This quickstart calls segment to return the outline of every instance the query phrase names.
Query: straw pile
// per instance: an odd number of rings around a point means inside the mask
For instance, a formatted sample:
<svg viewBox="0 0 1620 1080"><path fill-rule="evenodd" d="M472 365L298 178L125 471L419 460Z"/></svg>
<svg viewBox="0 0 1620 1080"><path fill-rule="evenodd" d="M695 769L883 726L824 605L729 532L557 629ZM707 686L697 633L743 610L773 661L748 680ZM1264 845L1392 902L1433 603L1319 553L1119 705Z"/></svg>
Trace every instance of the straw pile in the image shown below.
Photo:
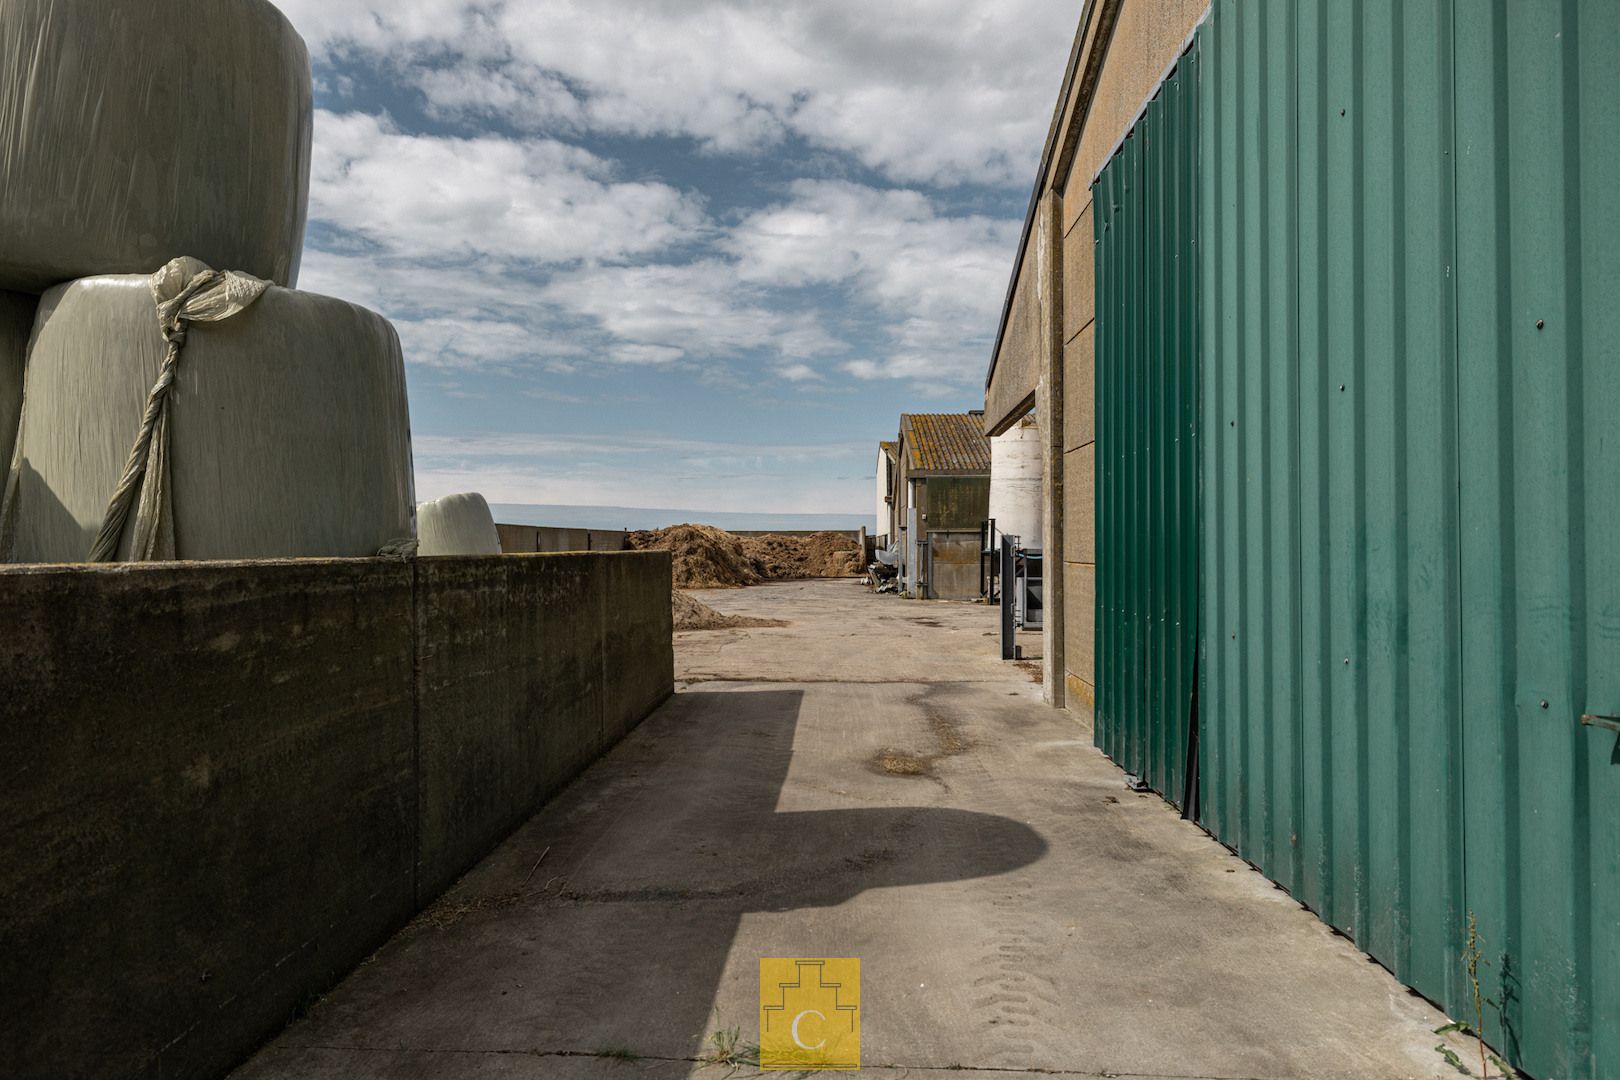
<svg viewBox="0 0 1620 1080"><path fill-rule="evenodd" d="M689 595L676 590L672 592L673 628L678 631L785 626L784 621L723 614Z"/></svg>
<svg viewBox="0 0 1620 1080"><path fill-rule="evenodd" d="M673 560L673 584L678 588L717 588L740 587L771 581L809 578L858 576L861 569L861 553L854 537L828 531L807 536L768 535L744 538L709 526L686 524L660 530L632 532L627 541L632 550L670 550Z"/></svg>
<svg viewBox="0 0 1620 1080"><path fill-rule="evenodd" d="M835 532L822 532L807 536L771 535L741 538L743 547L761 567L762 575L768 580L790 580L795 579L858 576L861 572L862 555L853 537Z"/></svg>
<svg viewBox="0 0 1620 1080"><path fill-rule="evenodd" d="M757 584L764 579L758 566L744 549L739 537L708 526L685 524L660 530L631 532L627 545L633 550L670 550L673 560L673 585L678 588L712 588L735 587Z"/></svg>

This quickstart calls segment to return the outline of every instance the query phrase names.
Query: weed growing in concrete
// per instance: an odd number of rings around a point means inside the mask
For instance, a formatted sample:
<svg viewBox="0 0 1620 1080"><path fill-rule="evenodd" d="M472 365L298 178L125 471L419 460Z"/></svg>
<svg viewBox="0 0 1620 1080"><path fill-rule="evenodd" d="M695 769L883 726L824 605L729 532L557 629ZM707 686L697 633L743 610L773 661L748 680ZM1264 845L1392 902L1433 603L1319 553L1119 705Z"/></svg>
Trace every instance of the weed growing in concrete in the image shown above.
<svg viewBox="0 0 1620 1080"><path fill-rule="evenodd" d="M740 1068L759 1068L759 1046L743 1042L740 1028L734 1027L717 1029L707 1038L713 1049L698 1059L704 1064L726 1066L734 1072Z"/></svg>
<svg viewBox="0 0 1620 1080"><path fill-rule="evenodd" d="M1464 1076L1472 1076L1471 1072L1457 1054L1449 1047L1441 1043L1436 1045L1435 1050L1442 1055L1449 1065Z"/></svg>
<svg viewBox="0 0 1620 1080"><path fill-rule="evenodd" d="M1441 1035L1455 1032L1475 1040L1479 1052L1480 1076L1489 1078L1489 1065L1494 1064L1502 1077L1515 1077L1519 1075L1515 1069L1489 1049L1483 1037L1484 1006L1488 1004L1496 1007L1493 1001L1484 995L1479 976L1479 970L1483 954L1476 913L1470 910L1468 914L1468 932L1463 957L1470 988L1474 1015L1474 1023L1452 1022L1434 1030ZM1473 1075L1456 1054L1442 1044L1435 1049L1455 1068L1466 1075Z"/></svg>

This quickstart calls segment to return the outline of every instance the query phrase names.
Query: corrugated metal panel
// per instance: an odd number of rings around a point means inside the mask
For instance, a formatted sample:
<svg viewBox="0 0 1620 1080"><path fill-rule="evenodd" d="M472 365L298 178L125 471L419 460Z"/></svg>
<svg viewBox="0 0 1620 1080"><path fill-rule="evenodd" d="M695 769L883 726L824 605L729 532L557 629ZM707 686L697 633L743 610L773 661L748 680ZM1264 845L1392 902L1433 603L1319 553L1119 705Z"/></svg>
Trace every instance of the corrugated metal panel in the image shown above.
<svg viewBox="0 0 1620 1080"><path fill-rule="evenodd" d="M1620 747L1615 732L1578 724L1583 713L1620 715L1620 153L1620 5L1608 0L1517 0L1459 15L1456 38L1459 315L1463 625L1464 770L1468 896L1491 960L1487 992L1507 1003L1505 1037L1536 1076L1620 1075Z"/></svg>
<svg viewBox="0 0 1620 1080"><path fill-rule="evenodd" d="M1198 59L1196 46L1175 68L1093 188L1096 221L1097 343L1096 350L1098 554L1096 741L1107 754L1178 805L1183 801L1198 640L1198 455L1197 322Z"/></svg>
<svg viewBox="0 0 1620 1080"><path fill-rule="evenodd" d="M1449 13L1438 4L1225 2L1208 23L1206 167L1213 177L1204 258L1209 301L1205 323L1208 505L1207 822L1214 831L1412 983L1432 990L1453 972L1459 862L1453 768L1413 776L1414 758L1442 764L1457 753L1456 619L1445 599L1456 577L1454 492L1456 487L1451 212L1443 177L1449 174ZM1409 921L1432 916L1445 931L1424 936L1414 957Z"/></svg>
<svg viewBox="0 0 1620 1080"><path fill-rule="evenodd" d="M1620 156L1613 133L1620 130L1620 7L1609 0L1516 0L1511 4L1456 4L1449 0L1218 0L1203 33L1205 451L1205 824L1407 981L1463 1019L1474 1011L1464 955L1470 914L1478 921L1487 1036L1534 1076L1592 1077L1620 1072L1620 756L1614 732L1580 726L1581 713L1620 713L1620 358Z"/></svg>

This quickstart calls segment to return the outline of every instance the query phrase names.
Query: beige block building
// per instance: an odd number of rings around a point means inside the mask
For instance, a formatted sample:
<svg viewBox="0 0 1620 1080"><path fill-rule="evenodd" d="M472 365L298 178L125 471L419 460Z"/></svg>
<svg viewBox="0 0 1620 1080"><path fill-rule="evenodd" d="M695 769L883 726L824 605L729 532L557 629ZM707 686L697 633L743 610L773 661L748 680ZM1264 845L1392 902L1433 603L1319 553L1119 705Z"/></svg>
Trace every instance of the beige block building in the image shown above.
<svg viewBox="0 0 1620 1080"><path fill-rule="evenodd" d="M1208 0L1086 0L1059 98L1055 107L1010 284L986 385L985 432L999 436L1033 411L1041 425L1044 445L1045 659L1045 695L1054 706L1090 709L1095 700L1094 631L1095 569L1093 267L1092 182L1142 110L1208 10Z"/></svg>

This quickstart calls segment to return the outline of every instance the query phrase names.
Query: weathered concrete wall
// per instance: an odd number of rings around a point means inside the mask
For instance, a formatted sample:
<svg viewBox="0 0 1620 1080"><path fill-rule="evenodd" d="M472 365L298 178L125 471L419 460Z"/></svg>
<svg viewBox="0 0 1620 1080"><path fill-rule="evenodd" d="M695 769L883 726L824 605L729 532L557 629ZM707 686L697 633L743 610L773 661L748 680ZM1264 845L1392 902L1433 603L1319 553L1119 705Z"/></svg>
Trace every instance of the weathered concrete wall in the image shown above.
<svg viewBox="0 0 1620 1080"><path fill-rule="evenodd" d="M1209 7L1209 0L1099 0L1085 6L1072 60L1074 76L1056 107L1041 167L1028 240L1013 265L1014 290L986 394L986 428L994 433L1010 425L1028 408L1032 393L1043 425L1055 422L1054 444L1044 479L1048 567L1061 566L1060 574L1049 570L1044 648L1047 661L1047 698L1054 703L1088 707L1095 701L1095 445L1094 262L1091 181L1137 116ZM1050 231L1058 237L1059 257L1043 260L1040 238ZM1043 229L1042 216L1056 211L1057 221L1051 230ZM1056 345L1046 344L1048 328Z"/></svg>
<svg viewBox="0 0 1620 1080"><path fill-rule="evenodd" d="M0 1013L0 1070L10 1077L213 1075L286 1019L299 994L329 984L413 911L414 816L410 566L402 562L202 564L179 569L34 569L1 571L0 750L6 781L0 788Z"/></svg>
<svg viewBox="0 0 1620 1080"><path fill-rule="evenodd" d="M1065 543L1063 569L1064 676L1069 703L1091 707L1095 700L1095 484L1094 211L1090 190L1091 181L1151 96L1208 8L1208 0L1126 0L1120 7L1108 41L1092 41L1088 47L1101 50L1095 91L1083 101L1077 92L1065 107L1071 116L1078 110L1084 120L1069 154L1066 174L1052 178L1064 194L1063 384L1065 388Z"/></svg>
<svg viewBox="0 0 1620 1080"><path fill-rule="evenodd" d="M1165 73L1189 42L1192 33L1209 8L1209 0L1125 0L1119 6L1118 19L1104 52L1094 95L1083 103L1084 118L1069 175L1051 178L1078 204L1074 216L1087 201L1090 183L1158 87Z"/></svg>
<svg viewBox="0 0 1620 1080"><path fill-rule="evenodd" d="M425 904L671 693L673 674L667 553L652 561L622 552L494 560L426 559L417 560L416 624L455 630L422 635L417 648L421 820L418 901Z"/></svg>
<svg viewBox="0 0 1620 1080"><path fill-rule="evenodd" d="M599 552L622 551L627 549L627 533L621 530L594 530L497 524L497 530L501 538L503 552L507 554Z"/></svg>
<svg viewBox="0 0 1620 1080"><path fill-rule="evenodd" d="M1045 348L1042 339L1040 313L1043 291L1037 270L1040 229L1032 229L1015 270L1018 275L1006 324L998 345L991 378L986 391L984 423L986 434L1001 434L1034 406L1037 385L1042 376ZM1025 272L1018 272L1019 265Z"/></svg>
<svg viewBox="0 0 1620 1080"><path fill-rule="evenodd" d="M205 1077L219 1075L371 950L578 769L615 742L672 691L668 556L661 552L608 555L0 569L0 755L5 782L0 791L0 1072L9 1077Z"/></svg>

